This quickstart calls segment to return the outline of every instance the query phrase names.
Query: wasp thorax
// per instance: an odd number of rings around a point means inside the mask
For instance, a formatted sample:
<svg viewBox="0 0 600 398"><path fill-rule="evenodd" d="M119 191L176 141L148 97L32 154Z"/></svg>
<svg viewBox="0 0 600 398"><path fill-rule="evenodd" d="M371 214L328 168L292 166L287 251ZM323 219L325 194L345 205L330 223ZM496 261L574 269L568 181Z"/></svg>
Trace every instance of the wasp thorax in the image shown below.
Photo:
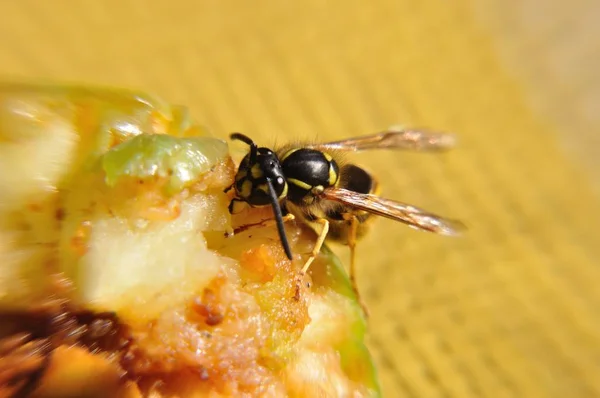
<svg viewBox="0 0 600 398"><path fill-rule="evenodd" d="M275 196L282 199L287 193L287 186L280 162L274 152L267 148L258 148L255 159L251 159L251 154L246 155L240 164L235 180L235 189L239 198L254 206L268 205L271 203L269 197L269 187L266 180L269 179L275 191Z"/></svg>
<svg viewBox="0 0 600 398"><path fill-rule="evenodd" d="M312 203L318 194L328 187L335 186L339 179L339 168L337 164L330 155L324 152L313 149L305 148L290 150L282 158L281 162L283 171L289 186L288 199L295 203Z"/></svg>

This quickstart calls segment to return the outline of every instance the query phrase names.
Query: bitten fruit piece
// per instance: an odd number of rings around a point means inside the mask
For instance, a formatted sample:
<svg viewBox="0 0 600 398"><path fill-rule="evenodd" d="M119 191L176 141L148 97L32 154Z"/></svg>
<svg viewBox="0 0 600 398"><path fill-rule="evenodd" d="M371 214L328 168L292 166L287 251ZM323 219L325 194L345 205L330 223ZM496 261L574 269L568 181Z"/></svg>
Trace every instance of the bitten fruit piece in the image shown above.
<svg viewBox="0 0 600 398"><path fill-rule="evenodd" d="M379 397L379 389L369 354L364 345L365 320L341 265L332 253L325 248L305 280L299 299L295 295L295 278L302 261L289 262L281 248L275 227L252 228L232 237L225 237L231 228L270 217L268 210L250 209L232 218L227 209L230 200L224 192L236 170L226 144L190 120L184 108L169 106L157 99L133 92L93 88L6 84L0 86L0 215L0 396L29 393L36 397L223 397L227 396L294 397ZM291 222L285 227L294 253L309 253L315 240L313 231Z"/></svg>

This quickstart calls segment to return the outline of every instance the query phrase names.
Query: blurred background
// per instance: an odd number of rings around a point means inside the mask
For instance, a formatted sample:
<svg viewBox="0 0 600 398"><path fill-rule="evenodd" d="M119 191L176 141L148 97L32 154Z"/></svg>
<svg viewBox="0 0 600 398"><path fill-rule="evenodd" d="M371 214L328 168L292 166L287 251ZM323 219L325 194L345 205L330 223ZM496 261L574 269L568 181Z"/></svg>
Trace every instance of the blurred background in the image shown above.
<svg viewBox="0 0 600 398"><path fill-rule="evenodd" d="M135 88L157 94L169 102L188 105L196 119L224 139L232 131L242 131L265 145L297 138L328 140L373 133L396 124L453 131L460 137L457 149L443 155L381 152L354 155L357 162L379 175L384 195L463 220L470 227L467 236L456 240L417 232L388 220L379 220L358 247L359 285L371 313L369 345L376 361L384 394L388 397L600 397L600 248L597 230L600 220L600 29L600 3L593 0L454 0L305 1L127 0L0 1L0 78L44 79ZM344 247L334 247L345 262L349 257Z"/></svg>

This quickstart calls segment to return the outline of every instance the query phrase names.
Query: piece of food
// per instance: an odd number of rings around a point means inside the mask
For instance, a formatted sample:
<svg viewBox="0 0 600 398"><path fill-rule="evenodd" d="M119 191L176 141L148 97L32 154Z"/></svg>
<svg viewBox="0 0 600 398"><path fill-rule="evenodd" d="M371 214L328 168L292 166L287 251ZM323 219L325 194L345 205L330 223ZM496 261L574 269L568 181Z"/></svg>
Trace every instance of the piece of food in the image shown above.
<svg viewBox="0 0 600 398"><path fill-rule="evenodd" d="M289 262L281 248L275 227L254 227L232 237L226 237L233 227L269 218L269 210L252 209L231 218L227 209L230 199L223 191L232 182L235 166L225 143L190 121L184 108L168 106L159 100L139 93L115 90L3 83L0 87L0 315L0 396L69 397L222 397L226 396L297 397L358 397L380 395L370 356L364 345L365 320L341 265L326 247L312 268L297 298L295 279L302 261ZM313 231L292 222L285 227L295 253L309 253L315 240Z"/></svg>

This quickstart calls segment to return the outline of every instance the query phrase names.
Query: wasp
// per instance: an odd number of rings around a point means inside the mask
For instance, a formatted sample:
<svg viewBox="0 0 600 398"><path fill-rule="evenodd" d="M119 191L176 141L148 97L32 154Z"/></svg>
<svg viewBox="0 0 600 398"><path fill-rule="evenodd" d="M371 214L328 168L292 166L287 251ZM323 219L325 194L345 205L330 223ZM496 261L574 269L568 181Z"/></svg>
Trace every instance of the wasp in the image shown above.
<svg viewBox="0 0 600 398"><path fill-rule="evenodd" d="M308 144L289 144L277 149L260 147L250 138L240 133L232 133L229 138L248 144L249 150L240 163L234 182L226 191L234 189L235 193L228 208L231 213L237 212L240 204L252 207L272 206L274 219L237 228L234 233L259 225L263 226L274 221L277 227L280 240L287 257L292 260L292 253L285 233L284 222L297 219L313 228L319 234L311 254L300 271L299 280L305 275L326 240L347 244L350 250L350 261L349 274L352 286L357 294L355 264L355 242L367 232L369 222L375 215L390 218L417 229L445 235L458 235L465 227L460 221L447 219L414 206L378 196L380 189L377 179L363 168L346 161L343 153L382 149L414 150L428 152L443 151L453 147L454 135L423 130L393 128L375 134L326 143Z"/></svg>

